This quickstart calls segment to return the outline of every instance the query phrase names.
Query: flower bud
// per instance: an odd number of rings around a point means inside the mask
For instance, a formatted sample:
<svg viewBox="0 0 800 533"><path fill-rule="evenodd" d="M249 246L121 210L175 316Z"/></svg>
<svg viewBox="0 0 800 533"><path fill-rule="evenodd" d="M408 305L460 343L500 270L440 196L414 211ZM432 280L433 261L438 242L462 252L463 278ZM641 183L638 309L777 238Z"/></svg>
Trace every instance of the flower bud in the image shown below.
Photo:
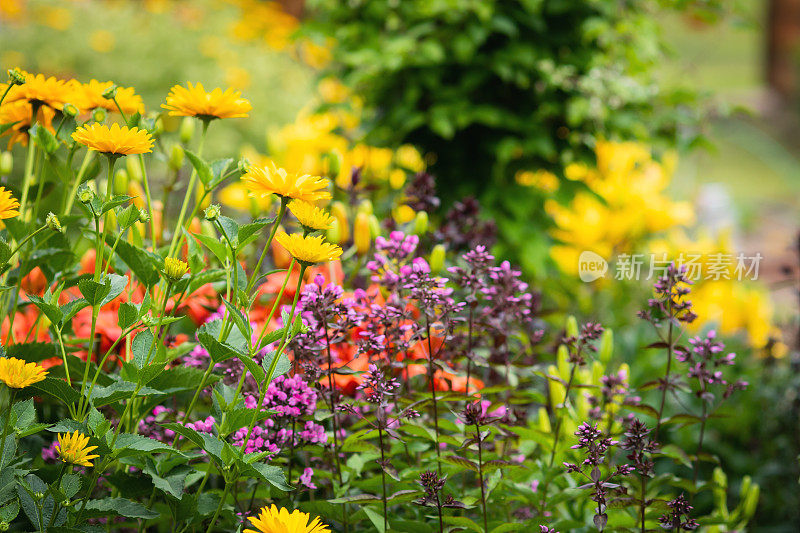
<svg viewBox="0 0 800 533"><path fill-rule="evenodd" d="M184 161L185 155L184 151L181 145L176 143L172 145L168 161L169 168L174 171L176 171L182 167Z"/></svg>
<svg viewBox="0 0 800 533"><path fill-rule="evenodd" d="M78 192L78 197L79 201L85 204L90 203L94 199L95 195L91 188L87 186L83 186Z"/></svg>
<svg viewBox="0 0 800 533"><path fill-rule="evenodd" d="M370 247L372 240L371 230L370 229L369 216L363 212L359 212L356 216L354 222L353 238L355 247L359 256L366 254Z"/></svg>
<svg viewBox="0 0 800 533"><path fill-rule="evenodd" d="M113 100L116 96L117 92L117 85L113 84L105 90L102 94L102 97L109 100Z"/></svg>
<svg viewBox="0 0 800 533"><path fill-rule="evenodd" d="M121 168L116 170L114 174L113 190L114 194L127 194L128 190L129 179L129 175L126 169Z"/></svg>
<svg viewBox="0 0 800 533"><path fill-rule="evenodd" d="M46 224L48 228L56 232L62 233L62 227L58 218L53 212L49 212L46 218Z"/></svg>
<svg viewBox="0 0 800 533"><path fill-rule="evenodd" d="M416 215L414 220L413 233L417 235L422 235L426 233L428 228L428 221L429 221L427 212L423 211L419 211Z"/></svg>
<svg viewBox="0 0 800 533"><path fill-rule="evenodd" d="M446 252L445 246L442 244L438 244L433 247L430 257L429 264L432 272L437 272L441 271L444 267Z"/></svg>
<svg viewBox="0 0 800 533"><path fill-rule="evenodd" d="M92 117L95 122L102 123L106 120L107 113L105 109L103 108L95 108L92 114Z"/></svg>
<svg viewBox="0 0 800 533"><path fill-rule="evenodd" d="M369 218L371 237L374 239L381 235L381 231L380 222L374 214L370 214Z"/></svg>
<svg viewBox="0 0 800 533"><path fill-rule="evenodd" d="M6 175L11 173L13 169L13 157L11 151L7 151L0 154L0 175Z"/></svg>
<svg viewBox="0 0 800 533"><path fill-rule="evenodd" d="M399 169L393 169L389 175L389 184L392 189L397 190L401 189L404 185L406 181L406 174L403 170Z"/></svg>
<svg viewBox="0 0 800 533"><path fill-rule="evenodd" d="M578 337L579 333L577 321L574 316L571 315L567 317L565 329L567 336L574 337Z"/></svg>
<svg viewBox="0 0 800 533"><path fill-rule="evenodd" d="M62 112L67 116L74 117L78 115L79 113L79 109L74 105L70 103L65 103L62 108Z"/></svg>
<svg viewBox="0 0 800 533"><path fill-rule="evenodd" d="M220 204L213 204L204 210L205 215L206 219L213 222L219 218L220 214Z"/></svg>
<svg viewBox="0 0 800 533"><path fill-rule="evenodd" d="M8 69L9 83L12 85L22 85L26 83L25 77L22 71L16 67L12 69Z"/></svg>
<svg viewBox="0 0 800 533"><path fill-rule="evenodd" d="M126 157L125 160L127 173L130 179L135 182L138 183L142 182L143 177L142 174L142 162L139 158L133 157Z"/></svg>
<svg viewBox="0 0 800 533"><path fill-rule="evenodd" d="M182 143L187 144L191 141L194 135L195 129L195 124L194 120L190 117L185 117L182 121L180 126L179 133L179 138Z"/></svg>
<svg viewBox="0 0 800 533"><path fill-rule="evenodd" d="M331 215L335 217L339 223L339 236L338 243L347 243L350 239L350 235L347 210L344 204L340 201L336 201L331 204L330 209Z"/></svg>
<svg viewBox="0 0 800 533"><path fill-rule="evenodd" d="M328 176L334 178L339 175L341 171L343 156L338 150L334 149L325 156L327 163L327 170Z"/></svg>
<svg viewBox="0 0 800 533"><path fill-rule="evenodd" d="M613 330L609 328L604 330L601 335L598 356L602 363L607 364L611 359L614 347Z"/></svg>
<svg viewBox="0 0 800 533"><path fill-rule="evenodd" d="M340 229L340 223L338 219L334 218L330 226L327 230L326 235L326 239L330 242L335 244L339 244L341 242L340 237L341 232Z"/></svg>
<svg viewBox="0 0 800 533"><path fill-rule="evenodd" d="M188 272L188 264L185 262L173 257L166 257L164 264L164 275L169 282L176 283Z"/></svg>
<svg viewBox="0 0 800 533"><path fill-rule="evenodd" d="M140 207L139 212L139 221L143 223L145 223L149 221L150 220L150 216L149 212L145 209Z"/></svg>
<svg viewBox="0 0 800 533"><path fill-rule="evenodd" d="M374 213L372 201L368 199L363 199L359 204L357 208L357 213L364 213L370 215Z"/></svg>

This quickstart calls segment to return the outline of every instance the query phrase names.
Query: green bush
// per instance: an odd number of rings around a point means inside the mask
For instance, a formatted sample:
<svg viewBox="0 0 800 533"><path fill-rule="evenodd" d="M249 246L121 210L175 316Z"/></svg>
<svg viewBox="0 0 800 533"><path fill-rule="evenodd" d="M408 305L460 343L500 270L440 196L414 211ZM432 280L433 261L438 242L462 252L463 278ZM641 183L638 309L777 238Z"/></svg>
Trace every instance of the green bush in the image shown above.
<svg viewBox="0 0 800 533"><path fill-rule="evenodd" d="M312 35L334 37L332 71L365 100L367 141L391 146L410 142L437 157L431 171L439 177L440 189L450 200L474 193L493 209L506 241L521 255L543 255L542 230L547 221L531 224L532 213L539 212L535 194L513 182L516 170L546 168L558 174L567 162L591 159L594 138L643 140L658 146L686 145L696 140L694 127L698 116L692 91L663 88L654 79L654 66L664 57L655 17L662 6L684 9L689 2L614 2L606 0L526 0L504 1L448 0L352 0L310 0L311 14L305 30Z"/></svg>

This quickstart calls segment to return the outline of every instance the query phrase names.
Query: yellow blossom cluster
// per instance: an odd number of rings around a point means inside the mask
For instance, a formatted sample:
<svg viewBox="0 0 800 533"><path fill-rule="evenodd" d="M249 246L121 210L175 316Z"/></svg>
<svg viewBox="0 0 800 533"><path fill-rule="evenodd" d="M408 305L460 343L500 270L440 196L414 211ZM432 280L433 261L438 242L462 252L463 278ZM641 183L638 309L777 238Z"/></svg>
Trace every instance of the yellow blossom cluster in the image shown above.
<svg viewBox="0 0 800 533"><path fill-rule="evenodd" d="M705 274L709 271L707 263L719 254L730 257L735 255L729 239L701 235L691 238L685 229L694 221L694 211L689 203L672 201L666 193L676 162L675 157L669 154L660 161L654 159L649 148L639 143L600 141L596 148L597 166L571 164L565 170L566 179L583 182L588 190L576 194L567 205L549 199L544 206L556 225L551 235L559 242L551 248L551 256L563 272L577 276L580 253L586 250L595 252L608 261L619 254L647 253L680 261L681 252L701 257L696 267L704 274L692 287L693 310L704 319L691 326L700 328L701 323L716 323L724 335L746 332L749 341L754 347L761 348L780 336L772 322L773 309L768 295L763 287L747 280L738 280L733 270L737 266L734 261L727 270L709 279ZM516 182L551 192L558 187L556 178L545 171L518 173ZM780 357L785 351L781 343L771 354Z"/></svg>

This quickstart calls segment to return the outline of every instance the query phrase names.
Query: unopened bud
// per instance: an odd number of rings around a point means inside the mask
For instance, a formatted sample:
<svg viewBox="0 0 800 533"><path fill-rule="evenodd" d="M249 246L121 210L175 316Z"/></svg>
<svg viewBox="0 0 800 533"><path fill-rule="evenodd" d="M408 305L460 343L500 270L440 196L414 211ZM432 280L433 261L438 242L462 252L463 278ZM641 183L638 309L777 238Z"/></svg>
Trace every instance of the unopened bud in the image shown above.
<svg viewBox="0 0 800 533"><path fill-rule="evenodd" d="M341 201L334 201L330 207L330 213L339 223L339 238L338 243L345 243L349 241L350 237L347 209Z"/></svg>
<svg viewBox="0 0 800 533"><path fill-rule="evenodd" d="M357 208L357 213L364 213L368 215L373 214L373 205L370 199L363 199L359 204Z"/></svg>
<svg viewBox="0 0 800 533"><path fill-rule="evenodd" d="M110 100L112 100L116 97L117 91L117 85L113 84L105 90L102 94L103 98Z"/></svg>
<svg viewBox="0 0 800 533"><path fill-rule="evenodd" d="M195 129L195 123L193 119L189 117L185 117L182 121L180 126L179 133L179 138L182 143L187 144L191 141L194 135Z"/></svg>
<svg viewBox="0 0 800 533"><path fill-rule="evenodd" d="M65 103L62 108L62 112L66 115L72 117L76 117L79 113L79 109L74 105L70 103Z"/></svg>
<svg viewBox="0 0 800 533"><path fill-rule="evenodd" d="M82 203L87 204L93 200L95 196L94 192L87 186L85 186L78 191L78 198Z"/></svg>
<svg viewBox="0 0 800 533"><path fill-rule="evenodd" d="M115 194L127 194L128 191L129 175L126 169L117 169L114 175L113 190Z"/></svg>
<svg viewBox="0 0 800 533"><path fill-rule="evenodd" d="M129 178L133 181L137 183L142 182L142 164L141 159L134 157L126 157L125 160L127 173Z"/></svg>
<svg viewBox="0 0 800 533"><path fill-rule="evenodd" d="M46 218L46 224L48 228L59 233L62 232L62 227L58 218L53 212L49 212Z"/></svg>
<svg viewBox="0 0 800 533"><path fill-rule="evenodd" d="M426 233L428 228L428 222L429 220L427 212L423 211L419 211L416 215L414 220L413 233L416 235L422 235Z"/></svg>
<svg viewBox="0 0 800 533"><path fill-rule="evenodd" d="M205 215L206 219L213 222L219 218L220 214L220 204L213 204L205 209Z"/></svg>
<svg viewBox="0 0 800 533"><path fill-rule="evenodd" d="M405 183L406 179L406 174L404 170L398 169L393 169L389 175L389 183L391 188L395 190L401 189Z"/></svg>
<svg viewBox="0 0 800 533"><path fill-rule="evenodd" d="M432 272L437 272L441 271L444 267L446 252L445 246L442 244L438 244L433 247L430 257L429 264Z"/></svg>
<svg viewBox="0 0 800 533"><path fill-rule="evenodd" d="M369 219L369 215L363 212L359 212L356 216L354 222L353 239L358 255L365 255L370 248L372 240Z"/></svg>
<svg viewBox="0 0 800 533"><path fill-rule="evenodd" d="M337 244L341 243L340 237L341 233L340 228L340 223L338 219L334 218L332 221L330 226L327 230L326 236L328 241L332 243Z"/></svg>
<svg viewBox="0 0 800 533"><path fill-rule="evenodd" d="M7 151L0 154L0 175L6 175L11 173L13 169L13 157L11 152Z"/></svg>
<svg viewBox="0 0 800 533"><path fill-rule="evenodd" d="M12 85L22 85L26 83L25 77L22 71L16 67L12 69L8 69L9 83Z"/></svg>
<svg viewBox="0 0 800 533"><path fill-rule="evenodd" d="M105 121L107 114L106 110L103 108L95 108L92 114L92 117L95 122L101 123Z"/></svg>
<svg viewBox="0 0 800 533"><path fill-rule="evenodd" d="M326 159L328 164L328 177L334 177L338 176L341 170L343 157L341 153L338 150L334 149L326 155Z"/></svg>
<svg viewBox="0 0 800 533"><path fill-rule="evenodd" d="M168 161L169 168L176 171L182 167L184 160L185 155L182 146L179 144L173 144L170 151L170 155Z"/></svg>

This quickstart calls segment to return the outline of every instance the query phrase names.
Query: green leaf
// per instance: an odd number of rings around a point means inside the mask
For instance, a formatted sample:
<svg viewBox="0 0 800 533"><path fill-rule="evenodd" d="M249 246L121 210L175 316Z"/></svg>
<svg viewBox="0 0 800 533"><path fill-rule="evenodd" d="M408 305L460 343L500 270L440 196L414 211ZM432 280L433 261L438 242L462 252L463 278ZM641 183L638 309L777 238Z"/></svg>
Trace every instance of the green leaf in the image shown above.
<svg viewBox="0 0 800 533"><path fill-rule="evenodd" d="M80 394L72 388L63 380L47 376L43 381L30 385L31 388L54 397L69 405L77 402L80 398Z"/></svg>
<svg viewBox="0 0 800 533"><path fill-rule="evenodd" d="M121 239L116 248L116 254L128 267L138 280L148 287L152 286L160 280L160 276L156 258L150 253ZM106 235L106 243L112 247L116 239L114 235Z"/></svg>
<svg viewBox="0 0 800 533"><path fill-rule="evenodd" d="M81 487L81 476L77 474L65 474L62 478L60 484L60 489L67 499L73 498L79 491Z"/></svg>
<svg viewBox="0 0 800 533"><path fill-rule="evenodd" d="M184 152L197 173L198 177L205 187L207 189L208 189L213 179L213 173L211 167L200 157L189 150L184 149Z"/></svg>
<svg viewBox="0 0 800 533"><path fill-rule="evenodd" d="M153 519L159 517L160 514L151 510L136 502L123 498L112 498L108 498L89 500L85 508L86 510L99 512L103 515L110 513L130 518Z"/></svg>
<svg viewBox="0 0 800 533"><path fill-rule="evenodd" d="M93 307L101 303L104 299L111 291L111 286L110 279L107 277L104 283L97 282L91 279L82 279L78 281L78 287L85 300Z"/></svg>

